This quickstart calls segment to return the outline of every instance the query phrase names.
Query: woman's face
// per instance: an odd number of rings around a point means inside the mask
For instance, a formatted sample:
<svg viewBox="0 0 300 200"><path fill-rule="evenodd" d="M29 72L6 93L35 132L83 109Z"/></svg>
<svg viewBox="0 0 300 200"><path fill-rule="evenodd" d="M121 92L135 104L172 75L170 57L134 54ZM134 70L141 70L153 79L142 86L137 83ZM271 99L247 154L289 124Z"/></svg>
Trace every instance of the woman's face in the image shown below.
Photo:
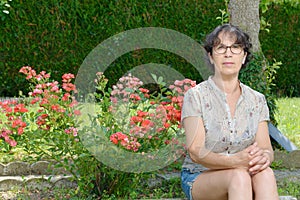
<svg viewBox="0 0 300 200"><path fill-rule="evenodd" d="M244 63L246 58L246 54L243 49L243 47L237 44L235 44L236 39L234 35L229 33L220 32L218 37L220 40L220 44L219 44L213 48L212 55L209 55L210 61L214 66L215 75L219 75L223 77L227 77L238 76L238 75L243 63Z"/></svg>

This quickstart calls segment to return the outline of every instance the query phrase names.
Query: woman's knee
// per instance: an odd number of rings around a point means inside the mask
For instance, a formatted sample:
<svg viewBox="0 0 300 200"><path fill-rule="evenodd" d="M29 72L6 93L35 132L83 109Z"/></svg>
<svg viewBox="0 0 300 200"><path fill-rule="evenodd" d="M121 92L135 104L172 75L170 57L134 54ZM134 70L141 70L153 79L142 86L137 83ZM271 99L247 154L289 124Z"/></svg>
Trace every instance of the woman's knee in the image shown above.
<svg viewBox="0 0 300 200"><path fill-rule="evenodd" d="M254 182L260 181L260 180L264 182L264 183L272 181L273 182L275 181L276 182L275 176L273 170L269 167L267 168L262 171L258 173L252 178Z"/></svg>
<svg viewBox="0 0 300 200"><path fill-rule="evenodd" d="M237 188L243 187L247 187L251 188L251 181L252 183L251 177L247 169L232 169L231 173L230 174L231 179L230 181L230 185Z"/></svg>

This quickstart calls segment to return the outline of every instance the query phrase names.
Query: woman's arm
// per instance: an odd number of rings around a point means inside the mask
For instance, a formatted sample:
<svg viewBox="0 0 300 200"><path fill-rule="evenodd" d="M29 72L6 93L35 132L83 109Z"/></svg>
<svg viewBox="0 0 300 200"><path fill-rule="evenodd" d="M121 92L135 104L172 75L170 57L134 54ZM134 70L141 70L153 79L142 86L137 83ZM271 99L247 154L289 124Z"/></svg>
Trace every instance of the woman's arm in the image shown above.
<svg viewBox="0 0 300 200"><path fill-rule="evenodd" d="M202 118L196 117L188 117L183 120L183 124L185 131L186 135L186 139L187 149L191 158L193 161L211 169L218 169L241 168L248 168L251 157L249 153L252 149L256 148L255 145L252 145L246 149L236 154L230 156L214 153L208 149L205 148L205 130Z"/></svg>
<svg viewBox="0 0 300 200"><path fill-rule="evenodd" d="M257 144L257 148L252 152L252 156L253 156L250 162L250 167L249 171L253 173L254 174L265 169L266 168L270 166L274 159L274 154L271 143L269 134L267 121L264 121L259 123L258 128L255 139Z"/></svg>

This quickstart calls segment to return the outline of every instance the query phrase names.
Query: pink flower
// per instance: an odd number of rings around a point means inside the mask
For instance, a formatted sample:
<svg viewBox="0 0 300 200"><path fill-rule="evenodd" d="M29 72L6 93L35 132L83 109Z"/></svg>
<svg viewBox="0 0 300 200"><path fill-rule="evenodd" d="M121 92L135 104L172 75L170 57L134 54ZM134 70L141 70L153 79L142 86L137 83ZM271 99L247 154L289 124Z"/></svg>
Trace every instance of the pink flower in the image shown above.
<svg viewBox="0 0 300 200"><path fill-rule="evenodd" d="M10 146L14 147L18 144L17 143L15 140L11 140L11 139L6 142L9 143Z"/></svg>
<svg viewBox="0 0 300 200"><path fill-rule="evenodd" d="M38 102L40 99L41 98L37 97L35 98L32 100L31 100L30 104L34 104Z"/></svg>
<svg viewBox="0 0 300 200"><path fill-rule="evenodd" d="M181 81L177 80L173 83L178 86L182 86L183 85L183 81Z"/></svg>
<svg viewBox="0 0 300 200"><path fill-rule="evenodd" d="M72 74L70 73L66 74L65 73L62 77L62 81L65 83L69 83L71 80L72 79L76 77Z"/></svg>
<svg viewBox="0 0 300 200"><path fill-rule="evenodd" d="M149 93L149 90L144 88L139 88L139 90L143 93Z"/></svg>
<svg viewBox="0 0 300 200"><path fill-rule="evenodd" d="M60 106L57 104L53 105L51 105L51 109L54 111L59 111L60 110Z"/></svg>
<svg viewBox="0 0 300 200"><path fill-rule="evenodd" d="M126 135L121 132L117 132L113 134L110 137L110 141L115 144L117 145L120 142L121 145L123 146L127 145L128 141L128 139L127 135Z"/></svg>
<svg viewBox="0 0 300 200"><path fill-rule="evenodd" d="M65 133L68 134L72 134L75 138L78 134L78 132L77 128L73 127L69 127L71 128L65 129Z"/></svg>
<svg viewBox="0 0 300 200"><path fill-rule="evenodd" d="M74 110L74 115L81 115L81 114L80 110Z"/></svg>
<svg viewBox="0 0 300 200"><path fill-rule="evenodd" d="M62 86L64 90L68 91L66 92L71 92L72 91L76 92L76 86L74 84L70 83L63 83L63 86Z"/></svg>
<svg viewBox="0 0 300 200"><path fill-rule="evenodd" d="M68 93L65 93L62 98L62 101L68 101L70 96L72 96Z"/></svg>
<svg viewBox="0 0 300 200"><path fill-rule="evenodd" d="M34 89L33 94L34 97L36 94L42 94L43 92L43 90L38 89Z"/></svg>

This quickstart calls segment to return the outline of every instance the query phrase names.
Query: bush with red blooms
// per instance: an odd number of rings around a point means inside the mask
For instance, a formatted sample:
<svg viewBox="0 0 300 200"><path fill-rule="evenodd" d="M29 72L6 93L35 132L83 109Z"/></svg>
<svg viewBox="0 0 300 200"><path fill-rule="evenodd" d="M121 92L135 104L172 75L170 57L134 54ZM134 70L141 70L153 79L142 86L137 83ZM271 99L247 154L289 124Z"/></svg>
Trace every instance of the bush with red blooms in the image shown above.
<svg viewBox="0 0 300 200"><path fill-rule="evenodd" d="M177 80L171 85L168 88L161 78L158 78L154 75L152 75L160 89L154 93L150 94L149 90L143 87L143 82L136 77L129 74L120 78L118 83L114 85L110 93L106 94L105 86L108 81L102 72L97 74L97 81L96 79L98 94L95 95L100 101L101 108L98 112L98 120L100 125L106 128L106 134L110 141L119 147L132 152L138 152L143 153L157 150L169 144L178 143L177 138L180 128L181 110L184 93L190 88L195 86L196 82L189 79L185 79L181 81Z"/></svg>
<svg viewBox="0 0 300 200"><path fill-rule="evenodd" d="M48 151L52 149L57 149L57 145L54 141L62 140L65 143L73 143L78 141L77 130L74 123L74 116L80 114L80 110L75 110L74 107L77 103L73 95L76 91L76 87L71 81L76 77L72 74L64 74L62 77L62 83L50 80L50 74L43 71L38 74L35 70L28 66L25 66L20 69L20 73L26 75L26 78L30 83L31 88L27 98L11 99L4 100L0 102L1 119L0 130L0 137L2 140L2 149L7 150L15 146L20 142L31 140L30 145L27 144L27 147L31 146L32 150L37 142L33 140L38 139L39 146L43 143L47 144L46 149L38 148L42 151Z"/></svg>
<svg viewBox="0 0 300 200"><path fill-rule="evenodd" d="M50 79L50 74L43 71L38 73L29 66L24 66L20 71L30 83L30 91L27 97L13 100L5 100L0 102L0 134L1 148L8 150L15 146L19 146L28 152L33 160L49 159L57 161L55 166L64 168L72 175L78 186L76 195L85 198L94 192L99 198L117 195L121 197L125 197L133 185L138 186L145 175L118 171L103 164L93 156L84 144L84 140L89 136L87 132L81 131L79 121L85 117L78 108L82 105L76 101L74 95L78 91L72 81L76 77L72 74L64 74L60 83ZM153 75L153 79L161 87L154 93L143 87L143 83L137 78L129 74L123 77L111 89L107 88L108 79L99 71L96 81L96 91L93 95L98 101L96 105L97 115L90 121L95 121L106 130L104 136L111 144L115 148L134 153L147 153L177 143L177 138L180 128L180 117L184 91L196 85L195 81L187 79L180 81L176 81L168 87L160 77Z"/></svg>

